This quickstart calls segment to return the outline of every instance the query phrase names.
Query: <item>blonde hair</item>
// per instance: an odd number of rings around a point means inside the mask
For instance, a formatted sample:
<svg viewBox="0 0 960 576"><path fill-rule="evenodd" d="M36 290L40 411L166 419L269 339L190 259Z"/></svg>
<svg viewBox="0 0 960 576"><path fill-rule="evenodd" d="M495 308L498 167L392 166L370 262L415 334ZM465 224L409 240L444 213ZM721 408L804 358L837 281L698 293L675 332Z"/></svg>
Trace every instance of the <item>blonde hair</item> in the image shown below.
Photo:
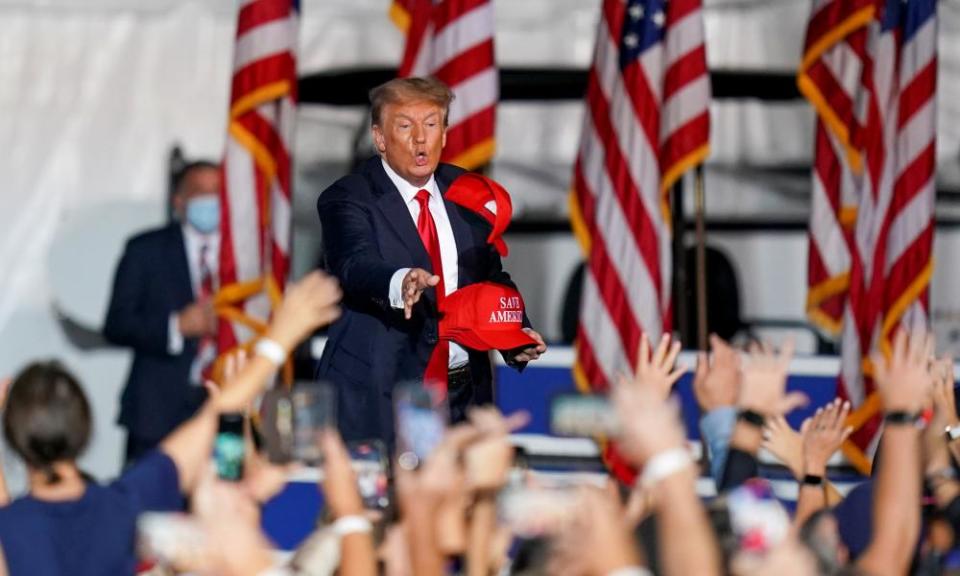
<svg viewBox="0 0 960 576"><path fill-rule="evenodd" d="M420 101L432 102L444 110L444 125L447 126L449 106L455 97L452 90L444 83L432 77L409 77L394 79L378 86L370 91L369 96L371 104L371 121L373 126L380 126L382 111L386 105L391 104Z"/></svg>

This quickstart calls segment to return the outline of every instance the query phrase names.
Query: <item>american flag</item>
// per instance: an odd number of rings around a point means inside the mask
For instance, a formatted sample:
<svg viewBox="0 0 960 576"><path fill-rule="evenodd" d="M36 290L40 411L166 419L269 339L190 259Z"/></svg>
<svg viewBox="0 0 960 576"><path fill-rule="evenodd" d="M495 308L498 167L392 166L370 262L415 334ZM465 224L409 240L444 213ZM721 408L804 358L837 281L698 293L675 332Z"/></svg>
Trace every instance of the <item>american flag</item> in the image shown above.
<svg viewBox="0 0 960 576"><path fill-rule="evenodd" d="M848 171L856 191L856 220L846 246L849 257L849 281L842 316L842 355L839 393L861 408L852 417L858 429L845 453L862 469L869 467L862 451L875 439L879 422L868 354L877 349L887 354L896 328L925 329L928 322L928 288L933 269L932 246L934 228L937 40L936 0L880 0L862 3L855 12L841 9L857 3L821 0L815 3L799 85L817 109L823 131L834 147L818 146L815 164L841 163L840 172ZM843 26L853 12L860 14L856 23ZM822 22L820 40L814 33L814 22ZM811 236L816 238L816 227L824 222L811 223ZM818 213L823 220L832 216L827 209ZM844 66L835 66L839 59L847 59ZM815 73L817 65L828 72ZM832 152L834 159L821 159Z"/></svg>
<svg viewBox="0 0 960 576"><path fill-rule="evenodd" d="M221 247L219 272L221 288L215 301L222 319L218 335L218 346L221 353L229 351L263 329L271 308L281 297L289 270L291 241L292 147L296 116L297 88L296 58L299 0L247 0L240 3L237 24L227 142L222 168L224 175L221 193Z"/></svg>
<svg viewBox="0 0 960 576"><path fill-rule="evenodd" d="M668 192L684 171L704 161L709 152L709 102L711 98L700 0L605 0L602 6L594 59L589 75L581 143L574 174L574 189L571 199L571 221L587 257L577 338L574 377L581 390L605 388L619 374L632 372L642 332L654 341L671 328L671 241ZM610 450L608 461L616 473L630 476Z"/></svg>
<svg viewBox="0 0 960 576"><path fill-rule="evenodd" d="M441 160L469 169L475 169L488 163L492 159L495 149L495 124L496 106L499 96L499 80L494 55L494 12L492 0L395 0L389 13L397 26L406 33L406 46L397 76L433 76L445 83L454 91L455 98L450 107L446 146Z"/></svg>

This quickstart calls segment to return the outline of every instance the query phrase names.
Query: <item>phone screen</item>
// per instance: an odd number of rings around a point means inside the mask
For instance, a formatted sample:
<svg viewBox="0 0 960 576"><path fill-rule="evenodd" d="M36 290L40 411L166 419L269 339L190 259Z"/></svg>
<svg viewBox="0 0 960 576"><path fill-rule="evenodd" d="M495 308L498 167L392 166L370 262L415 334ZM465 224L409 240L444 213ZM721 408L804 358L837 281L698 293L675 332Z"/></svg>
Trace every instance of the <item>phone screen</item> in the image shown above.
<svg viewBox="0 0 960 576"><path fill-rule="evenodd" d="M217 434L214 446L214 458L218 477L223 480L230 481L238 481L242 479L245 448L244 431L244 416L239 413L220 414Z"/></svg>
<svg viewBox="0 0 960 576"><path fill-rule="evenodd" d="M336 403L334 388L325 382L318 382L298 385L290 392L289 405L283 404L280 408L280 412L289 411L292 422L292 455L294 459L309 465L320 465L322 461L322 453L319 442L320 435L324 430L336 428Z"/></svg>
<svg viewBox="0 0 960 576"><path fill-rule="evenodd" d="M446 426L446 405L434 401L435 396L431 391L421 386L403 386L395 390L395 409L396 415L398 463L405 468L414 469L427 458L442 440Z"/></svg>
<svg viewBox="0 0 960 576"><path fill-rule="evenodd" d="M350 443L347 447L353 468L356 475L359 492L366 508L371 509L383 510L389 507L389 499L387 463L387 454L383 443L377 440Z"/></svg>
<svg viewBox="0 0 960 576"><path fill-rule="evenodd" d="M595 394L561 394L553 398L551 405L550 427L553 434L558 436L579 437L612 436L616 434L619 428L616 415L607 396Z"/></svg>

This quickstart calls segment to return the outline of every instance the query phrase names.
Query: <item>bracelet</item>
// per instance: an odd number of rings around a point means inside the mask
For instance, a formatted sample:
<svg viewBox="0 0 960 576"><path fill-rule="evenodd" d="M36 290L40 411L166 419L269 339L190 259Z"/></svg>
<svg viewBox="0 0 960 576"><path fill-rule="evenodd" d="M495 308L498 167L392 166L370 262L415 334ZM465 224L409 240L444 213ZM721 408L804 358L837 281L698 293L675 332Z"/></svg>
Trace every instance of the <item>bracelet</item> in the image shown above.
<svg viewBox="0 0 960 576"><path fill-rule="evenodd" d="M960 426L955 426L947 425L945 428L945 434L947 442L951 443L959 439L960 439Z"/></svg>
<svg viewBox="0 0 960 576"><path fill-rule="evenodd" d="M605 576L653 576L653 573L647 568L639 566L628 566L611 571Z"/></svg>
<svg viewBox="0 0 960 576"><path fill-rule="evenodd" d="M278 367L284 366L287 356L287 352L280 344L273 340L268 338L262 338L254 345L254 351L256 355L261 356L269 360Z"/></svg>
<svg viewBox="0 0 960 576"><path fill-rule="evenodd" d="M889 411L884 414L884 423L887 425L901 426L902 425L910 425L920 429L925 428L925 424L918 413L899 410L897 411Z"/></svg>
<svg viewBox="0 0 960 576"><path fill-rule="evenodd" d="M650 458L644 466L642 474L639 479L640 483L643 487L651 487L666 478L685 469L691 465L692 461L687 451L681 447L664 451L657 454Z"/></svg>
<svg viewBox="0 0 960 576"><path fill-rule="evenodd" d="M765 417L761 414L755 411L748 409L739 412L737 416L738 420L749 424L758 428L762 428L765 423Z"/></svg>
<svg viewBox="0 0 960 576"><path fill-rule="evenodd" d="M372 524L366 517L358 515L349 515L338 518L330 526L331 530L340 537L358 533L368 533L372 532Z"/></svg>
<svg viewBox="0 0 960 576"><path fill-rule="evenodd" d="M809 486L813 486L818 487L822 485L824 480L822 476L818 475L806 474L803 478L801 482L804 485Z"/></svg>

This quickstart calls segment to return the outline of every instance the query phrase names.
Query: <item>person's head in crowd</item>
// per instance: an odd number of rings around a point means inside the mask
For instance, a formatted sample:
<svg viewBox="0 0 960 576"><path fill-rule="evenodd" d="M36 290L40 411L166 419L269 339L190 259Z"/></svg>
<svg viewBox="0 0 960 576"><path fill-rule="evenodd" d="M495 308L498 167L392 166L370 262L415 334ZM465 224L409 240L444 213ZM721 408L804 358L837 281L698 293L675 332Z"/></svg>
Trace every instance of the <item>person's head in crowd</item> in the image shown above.
<svg viewBox="0 0 960 576"><path fill-rule="evenodd" d="M449 107L454 95L448 86L433 78L403 78L392 80L373 89L370 94L373 141L377 151L395 173L414 186L422 186L427 183L439 164L442 150L445 145Z"/></svg>
<svg viewBox="0 0 960 576"><path fill-rule="evenodd" d="M75 469L75 462L88 444L92 429L92 418L90 405L79 383L74 376L56 361L31 363L15 377L10 388L3 417L4 435L9 446L26 464L30 473L31 486L38 482L52 485L60 482L65 472Z"/></svg>
<svg viewBox="0 0 960 576"><path fill-rule="evenodd" d="M219 231L220 219L219 193L221 184L221 178L219 166L211 161L201 160L187 164L177 175L174 182L174 194L173 199L174 211L180 221L185 222L199 233L210 234Z"/></svg>

